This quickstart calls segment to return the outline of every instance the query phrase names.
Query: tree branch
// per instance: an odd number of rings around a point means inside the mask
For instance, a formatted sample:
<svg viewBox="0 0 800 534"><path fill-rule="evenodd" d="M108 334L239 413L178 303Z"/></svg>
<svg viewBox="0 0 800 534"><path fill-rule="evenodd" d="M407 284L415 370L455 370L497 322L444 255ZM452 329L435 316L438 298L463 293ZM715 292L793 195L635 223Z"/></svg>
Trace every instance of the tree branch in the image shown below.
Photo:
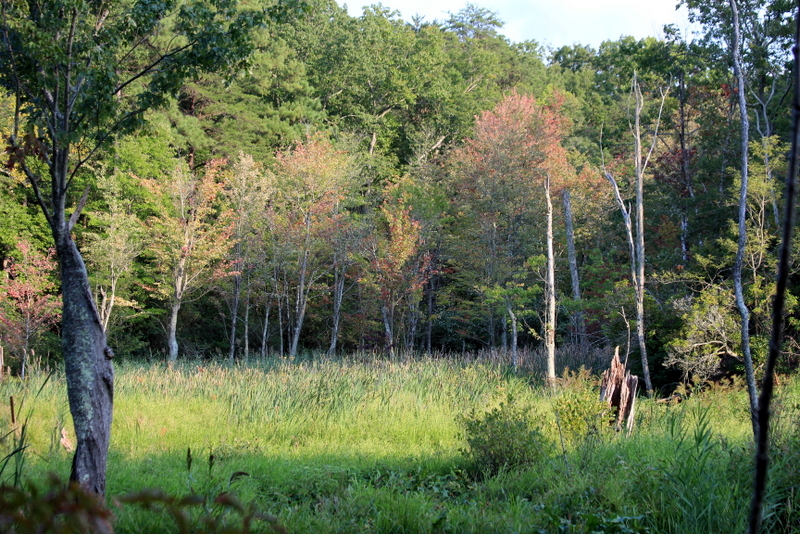
<svg viewBox="0 0 800 534"><path fill-rule="evenodd" d="M174 56L195 45L197 41L195 40L171 52L159 56L155 61L115 88L113 94L119 93L119 92L132 83L140 78L149 74L154 71L157 66L164 61Z"/></svg>
<svg viewBox="0 0 800 534"><path fill-rule="evenodd" d="M74 211L70 217L67 227L67 233L70 233L75 225L86 203L90 189L90 185L87 185Z"/></svg>

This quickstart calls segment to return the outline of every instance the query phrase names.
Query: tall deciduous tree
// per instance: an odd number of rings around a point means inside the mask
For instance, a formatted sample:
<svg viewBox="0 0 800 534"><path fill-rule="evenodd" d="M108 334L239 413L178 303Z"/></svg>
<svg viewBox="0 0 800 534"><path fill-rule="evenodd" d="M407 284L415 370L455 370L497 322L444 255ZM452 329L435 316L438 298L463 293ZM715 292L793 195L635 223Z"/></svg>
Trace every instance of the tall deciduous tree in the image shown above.
<svg viewBox="0 0 800 534"><path fill-rule="evenodd" d="M243 296L244 318L244 355L246 359L249 354L249 317L251 288L255 281L255 262L260 248L258 226L258 220L263 214L267 203L273 199L275 188L272 174L263 171L250 155L241 152L232 166L225 194L233 214L233 241L230 258L235 270L230 278L231 286L225 293L228 301L230 312L229 341L229 361L233 361L235 356L240 305Z"/></svg>
<svg viewBox="0 0 800 534"><path fill-rule="evenodd" d="M421 224L412 218L410 209L402 196L394 198L390 195L380 209L379 229L376 234L368 255L370 260L371 275L369 282L378 292L384 329L385 348L388 355L395 356L397 336L397 312L404 300L410 306L415 306L421 298L421 290L427 280L429 256L421 252ZM388 186L389 192L395 186Z"/></svg>
<svg viewBox="0 0 800 534"><path fill-rule="evenodd" d="M547 222L544 247L547 252L545 283L546 312L543 326L548 354L548 378L555 379L554 347L555 311L554 252L553 248L551 186L559 189L572 171L560 142L568 125L559 109L561 98L554 95L552 105L542 105L531 96L513 93L477 120L474 137L453 154L455 186L460 206L468 216L469 226L465 231L471 240L462 251L462 258L471 264L471 268L483 270L483 285L490 288L519 286L518 278L525 270L527 258L541 251L541 245L532 238L539 214L535 204L543 187ZM517 321L511 299L505 306L513 330Z"/></svg>
<svg viewBox="0 0 800 534"><path fill-rule="evenodd" d="M220 176L225 160L213 160L205 167L202 177L188 171L181 166L177 167L168 181L147 180L146 185L156 196L156 214L147 221L152 240L150 250L154 256L158 282L155 287L158 293L169 302L168 337L169 363L176 362L178 355L177 328L180 308L189 298L196 298L209 290L211 281L231 274L231 265L225 261L232 243L233 224L231 211L220 205L223 183Z"/></svg>
<svg viewBox="0 0 800 534"><path fill-rule="evenodd" d="M97 308L103 329L108 334L111 315L119 300L126 305L134 305L134 303L120 296L119 292L129 283L135 260L143 250L141 221L133 214L131 203L123 198L117 173L99 180L99 185L106 203L106 210L97 212L93 215L102 227L99 233L88 235L89 244L86 249L87 264L92 268L92 280L94 285Z"/></svg>
<svg viewBox="0 0 800 534"><path fill-rule="evenodd" d="M9 141L10 165L22 167L49 224L61 268L63 306L62 337L69 401L77 438L71 478L93 491L103 494L112 415L113 385L112 355L91 293L86 266L71 235L87 195L80 199L70 215L67 208L74 202L73 187L85 163L95 155L101 146L123 131L139 125L142 110L165 103L189 77L226 65L239 66L250 51L249 32L261 15L239 11L235 0L193 0L188 2L141 0L126 1L62 0L31 2L4 0L0 4L0 35L3 51L0 61L0 83L16 97L15 124ZM163 20L169 15L174 39L159 39Z"/></svg>
<svg viewBox="0 0 800 534"><path fill-rule="evenodd" d="M338 224L342 217L339 206L352 181L348 156L335 148L329 140L315 136L289 150L279 153L276 158L275 172L278 180L278 205L276 211L276 238L291 246L294 289L294 317L290 348L290 356L296 355L312 289L334 266L332 245Z"/></svg>

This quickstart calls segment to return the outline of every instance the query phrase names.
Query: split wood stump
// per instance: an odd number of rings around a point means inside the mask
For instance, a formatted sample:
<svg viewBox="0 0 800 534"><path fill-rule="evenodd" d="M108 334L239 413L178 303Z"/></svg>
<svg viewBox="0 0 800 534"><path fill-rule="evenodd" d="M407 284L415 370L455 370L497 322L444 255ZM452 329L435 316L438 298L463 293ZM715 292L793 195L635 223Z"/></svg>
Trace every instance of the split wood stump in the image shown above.
<svg viewBox="0 0 800 534"><path fill-rule="evenodd" d="M625 366L619 359L619 347L616 347L614 356L611 362L611 367L603 373L600 388L600 400L608 403L610 408L617 408L615 426L617 431L621 431L624 426L630 434L634 423L634 413L636 394L638 387L638 377L625 370Z"/></svg>

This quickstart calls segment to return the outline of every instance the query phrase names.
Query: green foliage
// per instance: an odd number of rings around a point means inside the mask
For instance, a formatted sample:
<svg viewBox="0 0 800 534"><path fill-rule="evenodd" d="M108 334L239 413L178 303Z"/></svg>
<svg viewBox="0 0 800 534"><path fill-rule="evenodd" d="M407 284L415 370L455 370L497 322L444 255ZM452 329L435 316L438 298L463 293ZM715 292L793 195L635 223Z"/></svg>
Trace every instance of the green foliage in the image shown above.
<svg viewBox="0 0 800 534"><path fill-rule="evenodd" d="M672 304L680 312L683 325L677 336L668 346L669 355L665 361L665 365L676 367L682 371L684 380L696 376L701 381L707 380L719 372L724 359L735 358L740 351L741 342L733 297L729 289L711 286L692 298L681 299Z"/></svg>
<svg viewBox="0 0 800 534"><path fill-rule="evenodd" d="M170 496L159 490L146 490L118 497L118 503L139 506L146 510L161 510L172 518L180 534L210 534L219 533L233 534L257 532L275 532L284 534L288 531L279 523L277 517L257 511L252 505L246 506L229 492L222 492L210 499L197 495L190 495L182 497Z"/></svg>
<svg viewBox="0 0 800 534"><path fill-rule="evenodd" d="M556 415L557 430L568 444L579 445L594 438L598 438L611 432L614 427L610 424L614 417L610 410L607 403L600 401L596 378L592 377L588 369L582 368L577 371L565 370L560 381L559 391L553 401L553 409Z"/></svg>
<svg viewBox="0 0 800 534"><path fill-rule="evenodd" d="M488 475L496 475L500 470L532 466L540 463L548 457L552 446L540 429L532 424L528 409L522 406L510 394L503 403L489 411L479 415L474 409L461 421L467 446L462 452L474 471Z"/></svg>
<svg viewBox="0 0 800 534"><path fill-rule="evenodd" d="M672 414L667 420L668 435L674 447L674 453L669 456L662 472L661 496L652 498L654 507L659 511L659 530L678 533L731 532L744 530L745 510L733 503L746 501L750 495L749 471L734 468L740 464L749 465L750 448L732 446L714 434L712 426L710 408L695 405L687 412ZM719 477L707 475L710 473L721 473Z"/></svg>

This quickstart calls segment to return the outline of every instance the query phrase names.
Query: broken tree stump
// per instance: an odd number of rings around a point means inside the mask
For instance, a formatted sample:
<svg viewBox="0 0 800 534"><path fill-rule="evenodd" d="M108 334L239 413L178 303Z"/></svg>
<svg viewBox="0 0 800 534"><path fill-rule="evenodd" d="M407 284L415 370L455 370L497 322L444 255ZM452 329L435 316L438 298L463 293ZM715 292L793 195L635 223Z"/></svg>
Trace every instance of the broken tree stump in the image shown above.
<svg viewBox="0 0 800 534"><path fill-rule="evenodd" d="M600 400L608 403L610 408L616 408L615 428L619 431L625 426L629 434L632 429L634 421L634 412L636 396L638 385L638 377L625 370L625 366L619 359L619 347L616 347L614 356L611 362L611 367L603 373L600 388Z"/></svg>

